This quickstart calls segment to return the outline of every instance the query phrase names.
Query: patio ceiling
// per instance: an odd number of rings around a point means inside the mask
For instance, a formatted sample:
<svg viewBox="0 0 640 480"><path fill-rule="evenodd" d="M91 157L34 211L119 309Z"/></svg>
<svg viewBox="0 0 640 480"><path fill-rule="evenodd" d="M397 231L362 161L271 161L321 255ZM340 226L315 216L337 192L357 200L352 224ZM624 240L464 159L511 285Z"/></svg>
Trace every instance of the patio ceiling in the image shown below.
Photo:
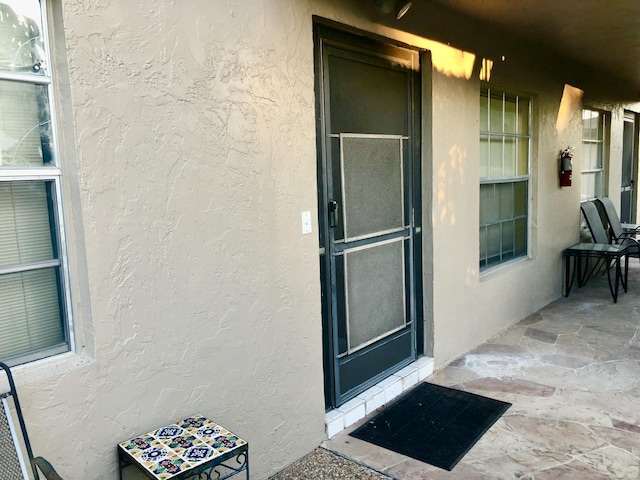
<svg viewBox="0 0 640 480"><path fill-rule="evenodd" d="M560 63L564 60L574 68L584 68L583 72L595 71L601 82L607 81L619 95L621 100L640 101L640 1L635 0L414 0L412 8L395 26L420 34L420 24L429 24L428 29L449 43L451 37L456 37L450 23L437 22L429 23L431 18L454 20L455 16L464 19L458 28L482 28L485 33L493 34L499 32L516 38L530 45L537 45L557 57Z"/></svg>

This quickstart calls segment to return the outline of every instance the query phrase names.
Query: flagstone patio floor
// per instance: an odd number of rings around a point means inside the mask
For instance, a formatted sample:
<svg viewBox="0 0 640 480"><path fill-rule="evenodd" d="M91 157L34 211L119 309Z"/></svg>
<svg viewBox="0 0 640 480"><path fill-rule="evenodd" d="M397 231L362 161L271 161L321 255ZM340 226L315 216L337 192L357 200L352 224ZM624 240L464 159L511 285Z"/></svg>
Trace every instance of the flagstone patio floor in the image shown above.
<svg viewBox="0 0 640 480"><path fill-rule="evenodd" d="M321 448L297 464L298 468L313 467L314 461L321 459L328 465L341 465L334 475L329 467L307 476L303 472L296 476L293 466L276 476L276 480L358 478L411 480L488 479L565 480L618 479L640 479L640 265L632 258L629 274L629 292L620 294L617 304L613 304L605 276L591 280L584 289L573 288L570 297L558 299L427 378L428 382L464 390L512 403L511 407L450 472L381 448L349 436L349 432L368 420L364 420L324 442ZM348 468L341 462L352 462Z"/></svg>

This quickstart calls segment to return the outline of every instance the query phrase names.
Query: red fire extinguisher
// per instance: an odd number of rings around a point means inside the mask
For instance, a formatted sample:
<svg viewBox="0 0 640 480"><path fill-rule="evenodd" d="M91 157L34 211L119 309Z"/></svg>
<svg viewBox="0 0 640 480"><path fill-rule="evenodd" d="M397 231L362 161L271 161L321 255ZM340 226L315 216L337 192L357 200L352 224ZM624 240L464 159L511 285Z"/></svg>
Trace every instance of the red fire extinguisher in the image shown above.
<svg viewBox="0 0 640 480"><path fill-rule="evenodd" d="M568 187L572 185L572 169L573 147L567 147L566 149L560 152L560 187Z"/></svg>

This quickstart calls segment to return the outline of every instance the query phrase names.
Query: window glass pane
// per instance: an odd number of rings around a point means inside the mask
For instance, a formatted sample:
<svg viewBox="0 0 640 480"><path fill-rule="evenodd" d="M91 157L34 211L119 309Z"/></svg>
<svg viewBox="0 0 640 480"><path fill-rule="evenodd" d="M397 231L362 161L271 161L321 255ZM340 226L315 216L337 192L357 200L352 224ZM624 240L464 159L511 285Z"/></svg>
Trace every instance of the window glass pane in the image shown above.
<svg viewBox="0 0 640 480"><path fill-rule="evenodd" d="M515 249L515 253L517 256L526 255L527 253L527 219L517 219L514 223L514 227Z"/></svg>
<svg viewBox="0 0 640 480"><path fill-rule="evenodd" d="M498 214L498 219L503 220L509 219L513 217L513 184L509 183L504 183L502 184L496 184L496 195Z"/></svg>
<svg viewBox="0 0 640 480"><path fill-rule="evenodd" d="M503 176L508 177L512 177L516 175L516 138L512 137L504 137L504 171Z"/></svg>
<svg viewBox="0 0 640 480"><path fill-rule="evenodd" d="M42 30L39 0L3 0L0 4L0 69L4 70L31 73L43 73L44 61L45 56L40 34Z"/></svg>
<svg viewBox="0 0 640 480"><path fill-rule="evenodd" d="M486 227L480 227L480 256L481 264L479 265L483 266L486 265L486 261L487 251L486 252L487 244L487 236Z"/></svg>
<svg viewBox="0 0 640 480"><path fill-rule="evenodd" d="M480 224L483 225L493 222L497 220L494 207L494 184L480 184Z"/></svg>
<svg viewBox="0 0 640 480"><path fill-rule="evenodd" d="M496 260L499 260L501 243L500 245L501 235L501 231L500 224L495 224L487 227L487 256L490 263L495 263Z"/></svg>
<svg viewBox="0 0 640 480"><path fill-rule="evenodd" d="M602 169L604 165L603 156L603 143L601 142L596 145L596 147L594 165L595 170L596 169Z"/></svg>
<svg viewBox="0 0 640 480"><path fill-rule="evenodd" d="M529 134L529 99L520 97L518 99L518 123L517 132L518 134L527 135Z"/></svg>
<svg viewBox="0 0 640 480"><path fill-rule="evenodd" d="M488 123L489 123L488 115L489 113L489 109L487 92L483 91L480 96L480 132L484 132L488 131L489 127Z"/></svg>
<svg viewBox="0 0 640 480"><path fill-rule="evenodd" d="M604 195L603 190L603 176L602 172L597 172L593 174L594 178L594 183L593 198L595 198L600 197Z"/></svg>
<svg viewBox="0 0 640 480"><path fill-rule="evenodd" d="M65 342L65 335L61 320L55 268L44 269L5 275L0 276L0 337L0 358L5 359L56 346Z"/></svg>
<svg viewBox="0 0 640 480"><path fill-rule="evenodd" d="M594 173L583 173L582 176L581 201L583 201L595 198L595 180L596 178Z"/></svg>
<svg viewBox="0 0 640 480"><path fill-rule="evenodd" d="M45 182L0 182L0 266L14 265L54 259L54 251L51 231L49 201Z"/></svg>
<svg viewBox="0 0 640 480"><path fill-rule="evenodd" d="M516 114L516 97L512 95L505 95L504 114L504 132L509 133L516 134L516 125L517 121Z"/></svg>
<svg viewBox="0 0 640 480"><path fill-rule="evenodd" d="M528 148L529 144L529 140L525 138L517 138L517 176L528 175L528 166L529 150Z"/></svg>
<svg viewBox="0 0 640 480"><path fill-rule="evenodd" d="M492 92L490 100L490 123L489 128L491 132L496 132L503 133L503 109L502 94L496 94Z"/></svg>
<svg viewBox="0 0 640 480"><path fill-rule="evenodd" d="M514 257L514 245L515 241L514 234L514 221L510 221L502 223L502 252L503 260Z"/></svg>
<svg viewBox="0 0 640 480"><path fill-rule="evenodd" d="M587 142L583 144L583 170L592 170L598 168L598 152L599 144Z"/></svg>
<svg viewBox="0 0 640 480"><path fill-rule="evenodd" d="M591 111L587 110L583 110L582 115L582 135L583 139L593 139L595 138L592 131L591 122Z"/></svg>
<svg viewBox="0 0 640 480"><path fill-rule="evenodd" d="M489 177L489 138L485 135L481 135L480 140L480 177L483 178Z"/></svg>
<svg viewBox="0 0 640 480"><path fill-rule="evenodd" d="M51 126L49 112L47 86L3 80L0 84L0 166L9 167L35 167L52 164Z"/></svg>
<svg viewBox="0 0 640 480"><path fill-rule="evenodd" d="M594 111L590 110L583 110L583 138L590 140L598 140L602 138L602 131L600 125L600 116L599 112Z"/></svg>
<svg viewBox="0 0 640 480"><path fill-rule="evenodd" d="M517 182L513 184L514 190L514 216L519 216L526 215L528 202L527 199L527 182Z"/></svg>
<svg viewBox="0 0 640 480"><path fill-rule="evenodd" d="M503 137L490 137L490 176L494 178L499 178L503 176Z"/></svg>

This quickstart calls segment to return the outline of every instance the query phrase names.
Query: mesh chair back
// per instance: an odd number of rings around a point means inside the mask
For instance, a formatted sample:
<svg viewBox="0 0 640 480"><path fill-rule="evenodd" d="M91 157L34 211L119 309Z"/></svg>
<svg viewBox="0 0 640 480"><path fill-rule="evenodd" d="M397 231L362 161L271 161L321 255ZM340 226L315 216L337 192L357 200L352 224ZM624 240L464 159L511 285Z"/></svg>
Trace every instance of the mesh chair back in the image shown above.
<svg viewBox="0 0 640 480"><path fill-rule="evenodd" d="M595 243L602 243L606 244L610 243L609 238L603 224L595 204L591 201L581 203L581 209Z"/></svg>
<svg viewBox="0 0 640 480"><path fill-rule="evenodd" d="M9 367L0 361L0 387L4 386L1 370L5 373L9 388L5 390L0 390L0 480L17 480L34 478L38 480L39 476L31 462L33 456L24 421L22 415L13 377ZM13 411L16 416L11 416Z"/></svg>
<svg viewBox="0 0 640 480"><path fill-rule="evenodd" d="M27 479L29 478L26 472L26 468L20 447L15 427L10 414L9 403L6 396L3 396L0 406L0 480L8 480Z"/></svg>
<svg viewBox="0 0 640 480"><path fill-rule="evenodd" d="M610 198L606 197L601 197L596 200L603 208L605 213L614 238L617 238L623 235L624 230L619 219L619 217L612 202Z"/></svg>

